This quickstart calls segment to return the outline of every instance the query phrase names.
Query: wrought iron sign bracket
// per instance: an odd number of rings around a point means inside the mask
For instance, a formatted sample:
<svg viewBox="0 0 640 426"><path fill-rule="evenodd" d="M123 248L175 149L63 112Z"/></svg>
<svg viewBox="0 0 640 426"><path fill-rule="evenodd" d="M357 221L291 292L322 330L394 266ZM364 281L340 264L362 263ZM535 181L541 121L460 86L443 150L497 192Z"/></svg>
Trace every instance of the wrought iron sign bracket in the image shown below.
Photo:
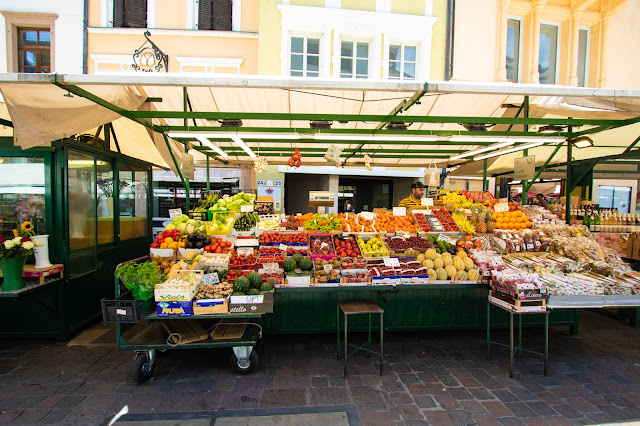
<svg viewBox="0 0 640 426"><path fill-rule="evenodd" d="M147 40L137 49L136 49L133 55L133 69L136 71L151 72L155 71L159 72L164 68L165 72L168 72L168 56L148 37L152 35L149 31L145 31L144 35Z"/></svg>

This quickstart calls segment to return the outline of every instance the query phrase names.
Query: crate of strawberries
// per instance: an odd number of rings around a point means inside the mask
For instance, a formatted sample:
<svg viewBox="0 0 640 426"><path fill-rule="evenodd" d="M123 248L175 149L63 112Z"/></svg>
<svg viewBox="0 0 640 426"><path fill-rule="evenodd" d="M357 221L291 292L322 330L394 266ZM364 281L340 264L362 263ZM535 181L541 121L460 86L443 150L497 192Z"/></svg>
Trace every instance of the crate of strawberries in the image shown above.
<svg viewBox="0 0 640 426"><path fill-rule="evenodd" d="M229 263L229 268L231 269L250 270L255 271L257 267L257 260L256 255L250 254L248 255L236 255L231 257Z"/></svg>

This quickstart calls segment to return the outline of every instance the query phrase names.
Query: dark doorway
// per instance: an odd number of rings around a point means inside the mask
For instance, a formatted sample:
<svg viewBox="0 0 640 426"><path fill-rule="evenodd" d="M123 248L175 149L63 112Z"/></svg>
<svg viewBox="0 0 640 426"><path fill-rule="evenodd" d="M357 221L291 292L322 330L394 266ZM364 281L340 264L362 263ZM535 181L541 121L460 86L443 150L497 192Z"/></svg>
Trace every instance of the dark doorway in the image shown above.
<svg viewBox="0 0 640 426"><path fill-rule="evenodd" d="M341 177L339 180L339 197L338 208L339 212L344 212L347 200L351 200L354 206L355 212L366 211L371 211L375 208L393 208L393 191L394 181L389 179L361 178Z"/></svg>

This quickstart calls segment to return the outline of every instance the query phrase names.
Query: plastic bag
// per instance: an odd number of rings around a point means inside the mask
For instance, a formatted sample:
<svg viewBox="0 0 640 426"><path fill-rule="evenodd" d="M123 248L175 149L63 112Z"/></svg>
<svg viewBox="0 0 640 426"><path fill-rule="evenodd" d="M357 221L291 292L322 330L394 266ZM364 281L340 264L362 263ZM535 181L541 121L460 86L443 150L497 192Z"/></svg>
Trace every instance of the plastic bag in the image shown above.
<svg viewBox="0 0 640 426"><path fill-rule="evenodd" d="M431 188L436 188L440 186L440 169L436 167L435 163L432 161L430 164L429 168L425 169L425 185Z"/></svg>
<svg viewBox="0 0 640 426"><path fill-rule="evenodd" d="M331 145L326 152L324 157L329 163L334 165L335 166L339 166L340 164L340 157L342 153L343 149L344 148L339 148L334 145Z"/></svg>

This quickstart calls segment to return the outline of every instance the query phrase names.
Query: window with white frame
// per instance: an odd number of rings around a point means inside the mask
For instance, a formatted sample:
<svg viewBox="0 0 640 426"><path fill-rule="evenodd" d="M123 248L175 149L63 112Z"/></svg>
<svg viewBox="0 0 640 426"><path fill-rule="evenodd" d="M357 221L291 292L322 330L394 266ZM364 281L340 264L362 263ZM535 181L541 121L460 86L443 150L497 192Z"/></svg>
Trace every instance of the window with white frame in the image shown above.
<svg viewBox="0 0 640 426"><path fill-rule="evenodd" d="M543 84L557 84L557 76L559 45L559 26L554 24L541 24L540 29L539 52L539 63L538 67L539 75L539 82Z"/></svg>
<svg viewBox="0 0 640 426"><path fill-rule="evenodd" d="M341 41L340 78L368 78L369 62L369 43L365 42L347 41Z"/></svg>
<svg viewBox="0 0 640 426"><path fill-rule="evenodd" d="M588 84L588 66L590 51L589 47L590 31L588 28L579 28L578 47L578 66L577 70L578 86L582 87L586 87Z"/></svg>
<svg viewBox="0 0 640 426"><path fill-rule="evenodd" d="M416 56L417 50L416 46L393 44L389 46L389 68L388 77L389 79L412 80L416 78L416 64L417 60Z"/></svg>
<svg viewBox="0 0 640 426"><path fill-rule="evenodd" d="M507 74L506 77L508 81L516 83L519 81L520 69L520 53L521 31L521 21L517 19L508 19L507 26L506 66L506 70Z"/></svg>
<svg viewBox="0 0 640 426"><path fill-rule="evenodd" d="M300 37L291 37L291 51L290 76L312 77L319 77L320 73L320 38Z"/></svg>

